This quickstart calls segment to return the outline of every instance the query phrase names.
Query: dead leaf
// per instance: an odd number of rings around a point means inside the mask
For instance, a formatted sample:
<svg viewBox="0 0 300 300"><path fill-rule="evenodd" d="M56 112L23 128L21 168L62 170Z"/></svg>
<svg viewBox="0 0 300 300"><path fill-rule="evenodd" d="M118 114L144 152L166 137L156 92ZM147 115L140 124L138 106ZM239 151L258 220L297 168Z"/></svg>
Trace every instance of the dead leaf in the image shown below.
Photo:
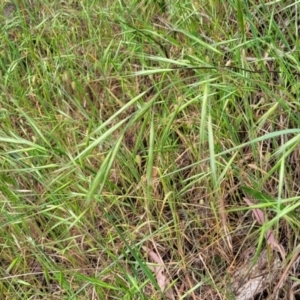
<svg viewBox="0 0 300 300"><path fill-rule="evenodd" d="M282 259L285 259L286 254L284 249L283 246L278 243L274 235L272 230L268 230L265 236L267 241L267 244L274 250L275 250L281 254ZM258 209L252 209L253 211L253 215L254 217L260 225L263 225L264 223L264 216L262 210ZM243 198L246 203L250 206L252 206L254 205L249 199L245 198Z"/></svg>
<svg viewBox="0 0 300 300"><path fill-rule="evenodd" d="M175 299L173 291L171 287L169 287L170 283L166 275L164 262L163 261L159 255L158 255L153 251L143 246L143 250L147 253L152 261L158 265L154 266L153 270L155 274L157 282L162 291L166 293L165 294L166 298L171 299Z"/></svg>
<svg viewBox="0 0 300 300"><path fill-rule="evenodd" d="M253 213L254 216L257 221L260 225L263 225L264 223L264 217L263 212L259 209L252 209ZM243 198L246 203L250 206L253 206L254 205L249 199L245 198Z"/></svg>

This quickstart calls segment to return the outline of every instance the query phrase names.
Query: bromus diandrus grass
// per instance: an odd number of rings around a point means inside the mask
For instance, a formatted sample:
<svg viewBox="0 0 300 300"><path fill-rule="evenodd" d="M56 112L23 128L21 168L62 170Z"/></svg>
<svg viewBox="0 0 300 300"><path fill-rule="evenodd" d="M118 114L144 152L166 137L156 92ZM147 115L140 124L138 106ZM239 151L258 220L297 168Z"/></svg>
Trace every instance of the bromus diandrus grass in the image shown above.
<svg viewBox="0 0 300 300"><path fill-rule="evenodd" d="M178 2L120 1L70 1L60 2L23 0L15 2L1 1L0 6L0 75L0 141L1 267L0 294L4 299L240 299L240 291L247 289L247 299L272 297L276 299L292 295L297 298L299 209L299 107L298 7L296 2L230 1L182 1ZM269 263L276 254L265 234L272 229L272 237L286 254L273 282L268 282L270 268L265 268L257 277L265 281L257 293L245 285L235 287L243 280L235 275L243 273L238 263L252 245L258 258L261 252L268 253ZM254 211L264 216L263 224L251 216ZM12 2L15 8L10 14L6 13Z"/></svg>

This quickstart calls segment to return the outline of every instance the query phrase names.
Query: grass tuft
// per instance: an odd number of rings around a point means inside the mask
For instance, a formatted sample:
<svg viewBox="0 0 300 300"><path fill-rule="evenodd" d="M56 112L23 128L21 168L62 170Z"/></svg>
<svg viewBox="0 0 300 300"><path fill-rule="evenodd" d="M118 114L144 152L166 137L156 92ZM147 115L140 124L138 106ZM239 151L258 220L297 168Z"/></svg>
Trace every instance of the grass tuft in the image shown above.
<svg viewBox="0 0 300 300"><path fill-rule="evenodd" d="M1 252L0 299L241 299L240 290L246 287L239 273L248 248L254 246L256 255L252 261L252 268L265 248L269 254L266 268L253 277L261 277L265 284L246 299L275 299L300 296L295 287L299 282L298 254L300 165L299 160L299 41L298 32L299 10L296 1L173 1L103 1L49 1L22 0L0 2L0 161ZM280 258L280 268L272 269L273 257L282 253L287 255ZM252 215L253 211L265 215L263 224ZM275 274L273 280L265 280L271 272ZM276 241L270 242L270 229ZM247 205L244 198L250 199L252 206Z"/></svg>

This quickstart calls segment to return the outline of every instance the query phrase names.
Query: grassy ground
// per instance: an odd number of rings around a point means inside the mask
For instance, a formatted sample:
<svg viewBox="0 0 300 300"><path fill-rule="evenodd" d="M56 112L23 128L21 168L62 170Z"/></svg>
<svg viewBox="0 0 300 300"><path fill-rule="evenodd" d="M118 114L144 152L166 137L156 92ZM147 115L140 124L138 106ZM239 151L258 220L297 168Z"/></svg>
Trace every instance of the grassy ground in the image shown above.
<svg viewBox="0 0 300 300"><path fill-rule="evenodd" d="M136 1L132 0L92 1L24 1L1 1L0 40L0 143L1 266L0 291L2 299L235 299L231 276L249 245L255 246L257 256L262 249L275 253L265 237L266 230L272 230L276 240L287 256L282 258L281 287L272 295L278 281L266 284L264 292L257 295L255 299L288 299L299 283L297 263L299 230L300 135L298 1L187 1ZM265 221L258 223L244 199L248 199L263 212Z"/></svg>

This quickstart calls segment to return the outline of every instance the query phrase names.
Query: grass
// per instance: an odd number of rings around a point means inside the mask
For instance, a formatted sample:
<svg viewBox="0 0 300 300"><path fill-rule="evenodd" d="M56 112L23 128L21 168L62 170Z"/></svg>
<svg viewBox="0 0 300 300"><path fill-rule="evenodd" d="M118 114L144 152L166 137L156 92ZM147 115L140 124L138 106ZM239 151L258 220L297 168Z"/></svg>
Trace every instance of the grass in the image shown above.
<svg viewBox="0 0 300 300"><path fill-rule="evenodd" d="M271 248L264 236L268 229L272 230L278 243L287 254L282 263L282 270L290 271L273 299L293 293L299 298L295 287L299 282L299 270L296 265L299 239L299 144L300 138L298 5L295 1L169 1L32 1L13 1L1 1L0 58L1 91L0 98L0 143L1 266L0 289L1 299L239 299L231 288L230 278L247 248L254 245L258 251ZM243 201L245 196L264 212L265 221L261 226L251 215L252 208ZM275 281L254 299L266 299L274 291Z"/></svg>

